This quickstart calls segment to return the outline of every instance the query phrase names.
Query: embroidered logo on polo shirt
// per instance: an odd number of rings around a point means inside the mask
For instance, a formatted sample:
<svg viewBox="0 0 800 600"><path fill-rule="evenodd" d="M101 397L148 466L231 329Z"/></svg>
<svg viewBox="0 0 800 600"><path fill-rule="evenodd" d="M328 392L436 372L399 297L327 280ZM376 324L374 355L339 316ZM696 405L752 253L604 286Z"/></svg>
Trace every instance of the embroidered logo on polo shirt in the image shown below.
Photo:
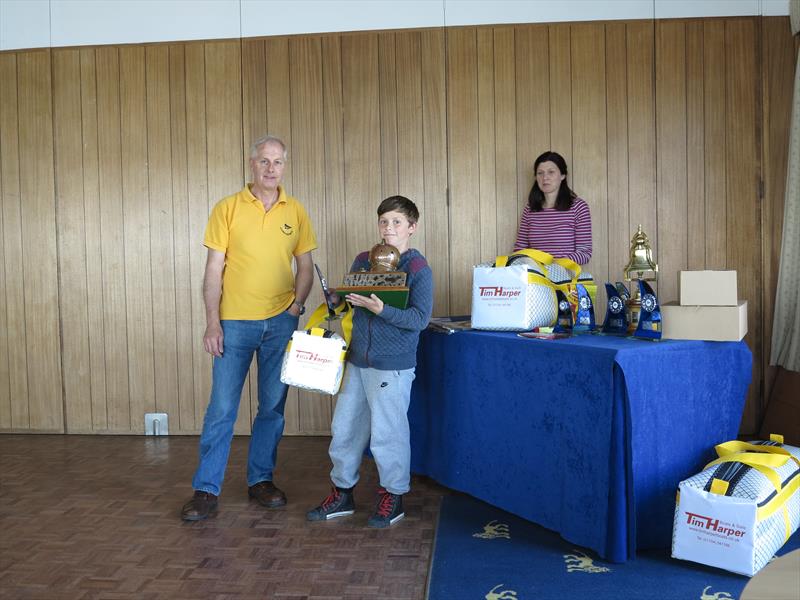
<svg viewBox="0 0 800 600"><path fill-rule="evenodd" d="M281 229L282 233L283 233L288 236L292 235L293 231L293 229L291 225L287 224L283 224L280 229Z"/></svg>

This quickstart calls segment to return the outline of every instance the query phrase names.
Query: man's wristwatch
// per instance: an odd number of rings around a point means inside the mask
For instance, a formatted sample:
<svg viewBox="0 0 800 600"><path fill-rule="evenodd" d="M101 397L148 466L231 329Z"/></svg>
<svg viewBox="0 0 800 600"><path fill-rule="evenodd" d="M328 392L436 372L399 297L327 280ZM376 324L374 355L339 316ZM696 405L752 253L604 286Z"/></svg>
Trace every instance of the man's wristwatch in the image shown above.
<svg viewBox="0 0 800 600"><path fill-rule="evenodd" d="M293 304L299 307L300 311L299 310L299 315L303 315L305 312L305 306L297 301L295 301L297 300L293 301Z"/></svg>

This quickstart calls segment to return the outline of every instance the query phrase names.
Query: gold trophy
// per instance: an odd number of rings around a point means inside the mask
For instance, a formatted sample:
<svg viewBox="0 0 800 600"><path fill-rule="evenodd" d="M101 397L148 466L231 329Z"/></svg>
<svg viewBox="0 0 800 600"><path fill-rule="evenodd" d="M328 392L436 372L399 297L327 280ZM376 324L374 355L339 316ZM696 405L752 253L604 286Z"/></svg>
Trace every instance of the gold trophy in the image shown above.
<svg viewBox="0 0 800 600"><path fill-rule="evenodd" d="M623 270L625 281L635 283L630 286L630 297L628 304L630 318L628 330L629 334L633 334L636 330L639 322L642 304L639 281L657 281L658 265L653 261L652 251L648 237L642 230L642 225L638 224L638 229L631 240L629 261Z"/></svg>
<svg viewBox="0 0 800 600"><path fill-rule="evenodd" d="M400 260L400 253L396 247L382 241L371 248L369 255L370 270L353 272L346 275L342 286L336 289L337 293L341 295L352 293L368 296L375 294L386 304L403 309L407 306L409 289L406 285L407 273L395 270Z"/></svg>

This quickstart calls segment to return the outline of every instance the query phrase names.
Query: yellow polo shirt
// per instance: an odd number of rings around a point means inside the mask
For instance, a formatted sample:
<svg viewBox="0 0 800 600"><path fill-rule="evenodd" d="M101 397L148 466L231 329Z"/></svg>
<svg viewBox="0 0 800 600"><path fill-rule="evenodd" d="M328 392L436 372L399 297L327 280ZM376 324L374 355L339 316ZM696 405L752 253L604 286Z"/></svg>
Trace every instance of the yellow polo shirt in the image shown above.
<svg viewBox="0 0 800 600"><path fill-rule="evenodd" d="M279 198L269 211L265 211L263 204L252 194L248 183L240 192L219 201L212 211L205 231L204 246L225 253L225 262L220 313L220 319L258 320L272 317L287 309L294 299L294 286L293 257L307 253L317 247L316 237L308 215L298 200L286 194L283 188L279 186Z"/></svg>

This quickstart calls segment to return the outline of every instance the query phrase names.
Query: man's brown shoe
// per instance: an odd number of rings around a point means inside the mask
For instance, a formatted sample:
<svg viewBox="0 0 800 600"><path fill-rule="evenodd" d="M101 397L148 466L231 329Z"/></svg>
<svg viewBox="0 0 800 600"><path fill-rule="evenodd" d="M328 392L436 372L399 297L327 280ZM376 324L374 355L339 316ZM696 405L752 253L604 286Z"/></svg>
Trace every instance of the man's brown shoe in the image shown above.
<svg viewBox="0 0 800 600"><path fill-rule="evenodd" d="M216 495L207 492L199 491L195 491L192 499L183 506L181 514L181 518L186 521L197 521L206 519L217 512L218 498Z"/></svg>
<svg viewBox="0 0 800 600"><path fill-rule="evenodd" d="M270 481L262 481L248 488L248 493L249 497L256 499L260 505L270 508L274 508L284 506L287 502L286 495Z"/></svg>

